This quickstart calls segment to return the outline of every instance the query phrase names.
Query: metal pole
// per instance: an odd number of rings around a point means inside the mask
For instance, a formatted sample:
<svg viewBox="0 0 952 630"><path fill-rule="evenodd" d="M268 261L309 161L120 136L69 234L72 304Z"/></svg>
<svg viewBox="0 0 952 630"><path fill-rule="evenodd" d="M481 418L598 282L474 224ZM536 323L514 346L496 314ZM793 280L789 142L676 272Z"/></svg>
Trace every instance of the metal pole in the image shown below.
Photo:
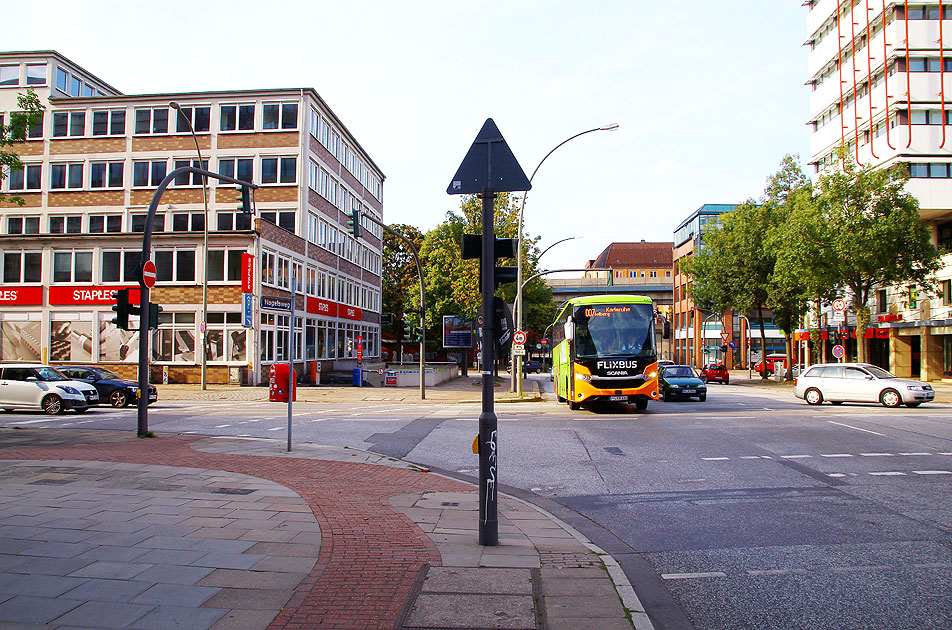
<svg viewBox="0 0 952 630"><path fill-rule="evenodd" d="M207 177L202 176L202 183L204 215L203 216L204 237L203 242L203 291L202 318L205 328L201 333L201 382L202 390L207 390L208 321L208 280L207 276L208 270L208 218ZM181 105L173 100L169 105L179 113L176 117L176 122L180 116L187 124L194 142L199 161L198 168L205 168L198 141L190 119L181 112Z"/></svg>
<svg viewBox="0 0 952 630"><path fill-rule="evenodd" d="M294 395L295 380L294 375L294 355L295 341L294 337L295 325L296 287L297 280L292 267L291 280L291 297L288 352L289 353L288 398L287 421L287 452L291 452L292 446L292 407Z"/></svg>
<svg viewBox="0 0 952 630"><path fill-rule="evenodd" d="M482 387L482 411L479 417L479 545L494 546L498 544L497 500L497 418L494 412L494 393L493 368L495 361L495 328L493 303L494 299L494 269L495 265L494 246L495 237L493 221L495 193L484 190L479 196L482 201L482 254L481 258L482 298L482 310L483 320L481 341L482 363L481 367Z"/></svg>

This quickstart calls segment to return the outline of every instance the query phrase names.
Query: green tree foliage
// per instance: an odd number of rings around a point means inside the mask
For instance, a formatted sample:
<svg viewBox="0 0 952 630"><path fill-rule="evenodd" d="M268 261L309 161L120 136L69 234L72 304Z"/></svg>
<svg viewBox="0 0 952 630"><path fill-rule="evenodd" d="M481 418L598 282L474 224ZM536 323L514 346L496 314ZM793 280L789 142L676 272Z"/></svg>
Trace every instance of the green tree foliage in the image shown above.
<svg viewBox="0 0 952 630"><path fill-rule="evenodd" d="M909 177L903 165L885 169L857 168L844 158L842 170L821 176L811 203L799 205L788 225L787 237L796 243L797 253L783 260L785 275L801 278L814 298L828 298L845 287L848 291L847 299L857 318L857 360L866 361L865 331L870 321L869 301L873 287L914 284L929 290L933 288L932 276L940 267L940 252L931 242L929 228L922 223L916 199L903 189Z"/></svg>
<svg viewBox="0 0 952 630"><path fill-rule="evenodd" d="M394 313L395 326L404 320L405 305L413 298L413 304L419 303L419 286L418 271L411 251L405 241L384 230L383 241L382 282L382 310L386 313ZM394 224L387 227L410 241L419 252L423 242L424 236L418 228L405 224Z"/></svg>
<svg viewBox="0 0 952 630"><path fill-rule="evenodd" d="M20 110L10 114L10 123L0 126L0 184L9 172L23 170L23 165L15 149L20 144L26 141L29 129L41 119L44 108L32 87L24 94L19 94L17 99ZM22 206L24 201L20 196L6 196L0 193L0 202L9 202Z"/></svg>
<svg viewBox="0 0 952 630"><path fill-rule="evenodd" d="M461 260L461 242L463 234L481 234L481 200L474 196L463 196L460 210L447 212L444 221L426 234L421 250L426 281L428 328L441 325L443 315L455 314L467 318L477 318L482 301L479 285L479 259ZM540 278L528 283L523 293L527 326L538 337L555 316L551 290ZM509 193L499 193L494 202L494 227L497 238L516 238L518 230L518 205ZM523 249L523 277L527 278L538 271L538 238L529 237L520 244ZM514 283L500 286L496 294L510 304L515 300L516 288ZM497 265L516 265L516 259L497 259Z"/></svg>

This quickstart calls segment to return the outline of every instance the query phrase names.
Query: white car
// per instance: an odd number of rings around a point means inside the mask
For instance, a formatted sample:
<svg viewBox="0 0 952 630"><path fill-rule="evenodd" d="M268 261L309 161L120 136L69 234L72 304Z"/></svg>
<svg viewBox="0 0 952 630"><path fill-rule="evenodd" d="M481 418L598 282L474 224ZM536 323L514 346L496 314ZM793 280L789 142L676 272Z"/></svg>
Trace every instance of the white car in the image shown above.
<svg viewBox="0 0 952 630"><path fill-rule="evenodd" d="M812 365L798 376L795 382L795 395L811 405L818 405L825 401L835 404L846 402L878 402L887 407L896 407L903 403L909 407L918 407L921 403L934 401L935 392L929 384L915 380L898 378L889 372L871 364L859 363L831 363Z"/></svg>
<svg viewBox="0 0 952 630"><path fill-rule="evenodd" d="M99 395L96 388L86 383L71 380L54 368L40 364L27 364L3 364L0 368L0 407L5 411L12 411L16 409L28 409L41 410L51 415L58 414L68 409L81 413L99 404Z"/></svg>

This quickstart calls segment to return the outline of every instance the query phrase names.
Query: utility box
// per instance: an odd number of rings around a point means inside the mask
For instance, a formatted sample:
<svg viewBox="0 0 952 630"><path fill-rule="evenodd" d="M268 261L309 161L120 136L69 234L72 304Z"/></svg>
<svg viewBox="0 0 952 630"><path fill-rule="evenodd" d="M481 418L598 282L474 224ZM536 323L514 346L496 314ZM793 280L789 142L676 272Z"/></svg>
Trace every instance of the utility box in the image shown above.
<svg viewBox="0 0 952 630"><path fill-rule="evenodd" d="M269 375L269 401L274 402L288 402L289 370L289 365L285 363L276 363L271 365ZM292 396L292 401L296 401L296 385L297 375L295 369L294 374L294 382Z"/></svg>

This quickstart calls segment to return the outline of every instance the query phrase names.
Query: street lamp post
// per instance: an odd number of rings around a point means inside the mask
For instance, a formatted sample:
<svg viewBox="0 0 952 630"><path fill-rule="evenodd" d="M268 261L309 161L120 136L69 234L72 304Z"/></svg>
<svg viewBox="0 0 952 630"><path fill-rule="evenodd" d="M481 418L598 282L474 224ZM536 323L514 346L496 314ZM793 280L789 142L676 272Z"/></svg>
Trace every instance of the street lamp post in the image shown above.
<svg viewBox="0 0 952 630"><path fill-rule="evenodd" d="M204 210L203 219L203 229L204 233L203 244L203 286L202 323L205 329L201 332L201 386L203 390L207 390L208 318L208 212L207 178L202 175L203 206ZM180 103L172 101L169 106L177 111L176 122L181 119L186 122L193 139L198 157L198 168L205 168L196 134L189 117L184 114Z"/></svg>
<svg viewBox="0 0 952 630"><path fill-rule="evenodd" d="M515 306L516 312L516 330L522 330L523 324L522 299L522 284L523 218L523 214L527 192L523 192L518 215L518 226L517 235L518 241L517 264L517 293ZM579 132L562 141L549 151L536 166L529 178L530 185L538 170L548 157L558 149L570 141L583 135L598 131L612 131L620 127L616 122ZM514 356L512 378L518 395L522 397L522 356Z"/></svg>

